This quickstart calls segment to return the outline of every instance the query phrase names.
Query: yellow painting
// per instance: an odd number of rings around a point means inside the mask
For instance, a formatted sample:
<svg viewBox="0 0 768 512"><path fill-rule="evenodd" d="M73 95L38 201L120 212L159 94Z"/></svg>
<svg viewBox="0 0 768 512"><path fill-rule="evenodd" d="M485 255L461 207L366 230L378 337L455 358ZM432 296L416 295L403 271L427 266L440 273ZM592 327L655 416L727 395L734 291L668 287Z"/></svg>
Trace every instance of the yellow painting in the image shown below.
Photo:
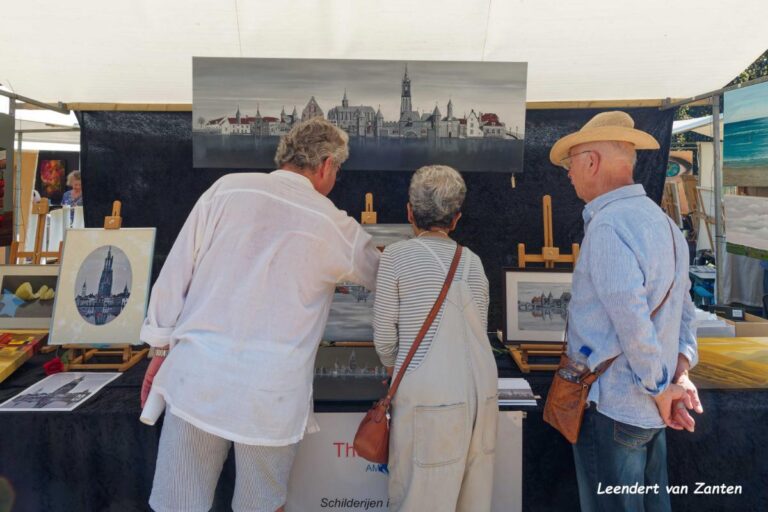
<svg viewBox="0 0 768 512"><path fill-rule="evenodd" d="M768 388L768 337L757 337L751 338L740 337L736 338L702 338L698 339L699 349L699 363L692 371L692 380L699 388L708 389L735 389Z"/></svg>

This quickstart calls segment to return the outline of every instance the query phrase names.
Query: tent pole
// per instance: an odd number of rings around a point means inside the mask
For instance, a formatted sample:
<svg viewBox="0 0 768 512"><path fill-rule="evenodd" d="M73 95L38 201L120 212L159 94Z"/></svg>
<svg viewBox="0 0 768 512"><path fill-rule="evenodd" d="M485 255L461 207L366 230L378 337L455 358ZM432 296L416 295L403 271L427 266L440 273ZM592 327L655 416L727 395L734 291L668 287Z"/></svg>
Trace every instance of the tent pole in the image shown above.
<svg viewBox="0 0 768 512"><path fill-rule="evenodd" d="M724 300L723 292L723 275L725 263L725 241L722 214L722 166L720 122L713 122L713 129L714 189L715 243L716 278L715 285L715 296L717 304L722 304ZM720 111L720 94L715 94L712 98L712 107L713 119L718 119Z"/></svg>

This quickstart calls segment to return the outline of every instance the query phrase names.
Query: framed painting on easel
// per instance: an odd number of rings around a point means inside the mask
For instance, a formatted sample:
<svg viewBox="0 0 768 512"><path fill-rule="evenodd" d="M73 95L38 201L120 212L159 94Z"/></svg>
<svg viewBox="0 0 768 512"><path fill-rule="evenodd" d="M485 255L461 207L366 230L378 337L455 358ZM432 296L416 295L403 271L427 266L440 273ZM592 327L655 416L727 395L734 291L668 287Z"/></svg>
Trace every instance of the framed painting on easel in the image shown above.
<svg viewBox="0 0 768 512"><path fill-rule="evenodd" d="M112 344L140 345L139 332L144 318L149 292L155 233L155 228L103 229L69 229L66 234L61 263L61 270L54 307L49 344Z"/></svg>
<svg viewBox="0 0 768 512"><path fill-rule="evenodd" d="M564 336L568 306L571 299L572 270L568 269L551 269L512 268L504 270L505 298L505 318L504 339L505 343L519 343L546 342L561 343Z"/></svg>
<svg viewBox="0 0 768 512"><path fill-rule="evenodd" d="M0 265L0 327L0 331L20 329L49 329L53 312L53 304L57 288L59 269L58 265Z"/></svg>

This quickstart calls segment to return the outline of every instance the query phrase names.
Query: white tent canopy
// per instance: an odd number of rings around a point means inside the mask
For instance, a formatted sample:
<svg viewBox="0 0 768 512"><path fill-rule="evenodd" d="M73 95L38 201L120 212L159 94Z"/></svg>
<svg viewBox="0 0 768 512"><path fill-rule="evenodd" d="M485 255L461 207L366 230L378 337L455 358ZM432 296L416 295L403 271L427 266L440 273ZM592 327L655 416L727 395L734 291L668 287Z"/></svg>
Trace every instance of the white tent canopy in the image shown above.
<svg viewBox="0 0 768 512"><path fill-rule="evenodd" d="M390 0L382 3L369 0L294 0L290 1L234 0L225 3L209 0L75 0L69 3L38 0L4 0L0 34L0 82L19 94L44 101L128 103L192 103L192 56L339 58L412 60L528 61L528 101L621 100L688 97L724 86L768 47L768 36L753 23L768 16L768 1L746 0L733 3L696 0L629 2L602 0L567 2L555 0ZM690 37L691 26L699 35L693 44Z"/></svg>
<svg viewBox="0 0 768 512"><path fill-rule="evenodd" d="M691 131L713 138L712 115L697 118L674 121L672 132L673 135L686 132ZM723 114L719 113L720 127L720 138L722 138L724 132L723 119Z"/></svg>

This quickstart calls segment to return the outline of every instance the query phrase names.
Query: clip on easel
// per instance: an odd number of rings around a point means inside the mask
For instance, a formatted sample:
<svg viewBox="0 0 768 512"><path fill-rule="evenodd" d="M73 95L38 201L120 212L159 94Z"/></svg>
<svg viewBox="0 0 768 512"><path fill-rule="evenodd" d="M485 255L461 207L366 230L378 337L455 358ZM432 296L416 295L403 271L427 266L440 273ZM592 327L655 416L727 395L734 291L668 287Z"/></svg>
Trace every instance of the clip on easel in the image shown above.
<svg viewBox="0 0 768 512"><path fill-rule="evenodd" d="M113 370L122 372L127 370L146 357L149 349L145 347L137 349L132 345L115 345L107 349L100 349L88 346L76 345L62 345L67 352L68 357L67 370ZM112 215L105 217L104 230L116 230L121 228L122 222L120 201L114 201ZM116 357L121 357L121 363L88 363L93 357Z"/></svg>
<svg viewBox="0 0 768 512"><path fill-rule="evenodd" d="M31 264L41 264L43 258L47 259L55 259L60 262L63 243L59 244L58 251L43 251L42 247L43 243L45 229L47 216L50 210L48 198L44 198L34 205L30 214L37 215L37 221L34 246L32 251L19 251L19 241L12 241L10 252L9 264L14 265L19 263L18 259L26 260L31 259ZM28 232L26 236L30 236Z"/></svg>
<svg viewBox="0 0 768 512"><path fill-rule="evenodd" d="M525 268L527 263L544 263L544 268L554 269L556 263L569 263L574 265L578 258L580 247L578 243L572 243L572 254L560 254L559 248L554 246L552 216L551 195L544 195L543 200L543 217L544 243L541 254L525 254L525 244L518 243L518 268ZM523 373L528 373L532 371L553 371L557 369L558 364L542 363L530 363L529 357L551 357L559 358L562 353L562 343L531 343L512 344L508 349L513 359Z"/></svg>

